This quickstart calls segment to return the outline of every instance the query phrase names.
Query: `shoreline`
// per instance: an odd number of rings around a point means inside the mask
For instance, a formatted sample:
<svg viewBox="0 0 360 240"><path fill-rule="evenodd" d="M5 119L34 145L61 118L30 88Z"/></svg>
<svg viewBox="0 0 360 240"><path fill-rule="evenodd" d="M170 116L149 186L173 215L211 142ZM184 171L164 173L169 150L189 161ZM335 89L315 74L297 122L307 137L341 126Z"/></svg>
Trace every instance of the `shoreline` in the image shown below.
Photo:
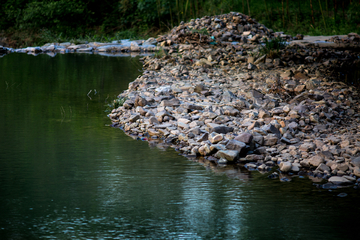
<svg viewBox="0 0 360 240"><path fill-rule="evenodd" d="M333 189L345 186L357 186L360 181L360 103L358 89L341 81L352 82L351 78L359 81L359 73L353 71L360 67L358 55L347 49L360 50L360 36L353 33L343 36L315 37L291 36L274 32L245 15L237 13L230 13L191 21L174 28L171 32L156 39L130 41L122 40L110 43L91 43L76 45L69 43L50 43L40 47L30 47L16 50L0 48L0 53L18 52L36 55L42 53L53 55L57 53L86 53L110 56L129 54L150 54L156 52L154 57L146 56L141 59L144 69L143 74L129 84L129 88L119 95L119 100L124 105L116 108L108 115L112 122L112 126L122 128L125 133L135 138L145 140L150 143L159 141L178 150L188 158L204 160L219 166L238 165L265 173L271 178L286 182L297 176L307 176L324 189ZM266 54L261 54L265 38L272 39L278 37L290 41L284 49Z"/></svg>
<svg viewBox="0 0 360 240"><path fill-rule="evenodd" d="M168 36L162 37L169 52L160 58L143 57L144 73L129 84L129 88L119 95L119 99L123 99L123 106L113 109L109 117L113 122L112 126L122 128L125 133L139 139L151 141L159 139L189 158L205 159L217 165L234 164L243 166L250 170L256 170L267 173L269 178L277 178L281 175L280 181L286 182L295 176L308 176L321 187L325 189L333 189L346 186L357 186L360 181L360 156L359 96L356 88L337 81L329 72L335 66L340 64L339 59L346 64L357 61L355 54L346 50L342 51L332 48L321 48L315 45L288 47L281 51L281 56L274 58L266 56L253 56L257 44L235 44L223 42L215 45L201 42L201 35L198 43L191 43L191 37L195 38L200 36L186 35L188 43L168 41L172 39L179 39L177 31L184 29L183 25L176 28ZM207 18L200 19L208 22Z"/></svg>

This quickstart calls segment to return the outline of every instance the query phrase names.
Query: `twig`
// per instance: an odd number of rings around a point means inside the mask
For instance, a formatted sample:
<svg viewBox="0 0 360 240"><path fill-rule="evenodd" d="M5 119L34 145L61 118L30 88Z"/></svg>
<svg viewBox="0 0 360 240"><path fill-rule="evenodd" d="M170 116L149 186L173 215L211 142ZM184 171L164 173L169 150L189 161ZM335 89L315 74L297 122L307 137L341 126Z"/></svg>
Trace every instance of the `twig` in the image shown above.
<svg viewBox="0 0 360 240"><path fill-rule="evenodd" d="M66 113L62 105L61 108L64 114L65 117Z"/></svg>
<svg viewBox="0 0 360 240"><path fill-rule="evenodd" d="M93 91L91 90L90 90L87 95L90 99L91 100L93 99L88 95Z"/></svg>
<svg viewBox="0 0 360 240"><path fill-rule="evenodd" d="M321 3L320 0L319 1L319 3L322 16L325 28L326 32L327 30L327 28L324 16Z"/></svg>
<svg viewBox="0 0 360 240"><path fill-rule="evenodd" d="M248 10L248 15L251 16L250 9L249 0L247 0Z"/></svg>
<svg viewBox="0 0 360 240"><path fill-rule="evenodd" d="M63 106L60 107L61 112L61 116L62 118L61 122L62 124L65 118L65 112Z"/></svg>
<svg viewBox="0 0 360 240"><path fill-rule="evenodd" d="M313 25L315 25L314 14L313 5L312 4L312 0L310 0L310 4L311 12L312 21Z"/></svg>

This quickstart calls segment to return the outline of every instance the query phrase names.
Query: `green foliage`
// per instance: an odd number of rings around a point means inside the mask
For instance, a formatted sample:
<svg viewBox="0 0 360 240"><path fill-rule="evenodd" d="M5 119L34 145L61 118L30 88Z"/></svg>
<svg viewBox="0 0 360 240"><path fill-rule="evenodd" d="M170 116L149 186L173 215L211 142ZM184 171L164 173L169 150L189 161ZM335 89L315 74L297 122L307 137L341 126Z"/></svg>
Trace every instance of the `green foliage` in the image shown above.
<svg viewBox="0 0 360 240"><path fill-rule="evenodd" d="M124 102L128 99L124 98L119 98L115 99L112 103L105 105L107 108L105 111L106 112L110 112L113 110L111 109L116 109L121 106L123 106Z"/></svg>
<svg viewBox="0 0 360 240"><path fill-rule="evenodd" d="M122 38L136 38L140 35L155 36L158 31L166 31L177 25L182 21L186 21L208 15L215 15L235 11L250 15L264 25L276 31L282 31L294 35L298 33L314 35L325 34L325 35L344 34L351 32L360 32L360 2L347 0L338 1L336 6L334 0L313 1L314 23L312 19L312 12L308 1L298 0L291 1L269 0L250 0L246 1L222 0L110 0L103 1L85 0L5 0L0 6L0 30L5 30L11 34L17 31L27 32L32 34L23 38L25 42L38 41L34 38L66 40L91 40L104 41ZM206 31L202 29L192 31L207 35Z"/></svg>
<svg viewBox="0 0 360 240"><path fill-rule="evenodd" d="M265 55L270 58L276 58L279 54L279 52L280 50L285 48L286 46L286 42L279 36L275 38L270 40L266 39L264 45L260 48L259 53L260 56Z"/></svg>
<svg viewBox="0 0 360 240"><path fill-rule="evenodd" d="M191 32L194 33L198 33L202 35L209 35L209 33L207 29L205 28L203 28L199 30L195 29L191 29Z"/></svg>
<svg viewBox="0 0 360 240"><path fill-rule="evenodd" d="M52 1L32 2L28 3L22 13L22 19L20 19L20 28L58 28L71 27L75 22L79 23L84 24L84 19L81 18L86 11L86 7L84 3L73 1L61 0L59 1Z"/></svg>
<svg viewBox="0 0 360 240"><path fill-rule="evenodd" d="M165 50L161 48L162 49L160 49L154 53L154 57L157 58L161 58L167 55L166 51Z"/></svg>

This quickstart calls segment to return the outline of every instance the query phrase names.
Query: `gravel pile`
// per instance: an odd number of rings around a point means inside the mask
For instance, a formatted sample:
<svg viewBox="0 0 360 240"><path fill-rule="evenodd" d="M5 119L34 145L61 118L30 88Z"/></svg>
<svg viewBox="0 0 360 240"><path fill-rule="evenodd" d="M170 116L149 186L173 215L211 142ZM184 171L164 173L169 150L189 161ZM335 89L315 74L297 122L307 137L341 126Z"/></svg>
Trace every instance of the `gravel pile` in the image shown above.
<svg viewBox="0 0 360 240"><path fill-rule="evenodd" d="M245 48L245 43L237 45L229 44L200 44L188 38L186 32L178 41L174 36L189 26L200 28L204 26L215 26L215 19L233 19L237 17L249 25L249 19L240 14L232 13L218 17L206 17L183 25L173 30L173 35L164 36L160 43L171 40L169 53L160 58L144 57L144 73L131 83L126 91L118 96L126 100L122 106L115 109L109 115L114 127L120 127L128 134L140 139L165 143L177 149L187 156L192 156L215 165L234 164L243 166L250 170L258 170L269 174L269 178L278 178L282 181L290 181L293 176L305 175L317 182L322 182L317 186L325 188L335 188L346 185L356 185L360 179L360 158L359 95L356 88L339 81L334 71L334 67L343 64L358 64L358 55L352 52L312 47L289 47L272 56L258 54L258 48ZM254 22L266 35L268 30ZM220 39L227 32L223 32L219 35ZM224 22L230 25L235 22Z"/></svg>

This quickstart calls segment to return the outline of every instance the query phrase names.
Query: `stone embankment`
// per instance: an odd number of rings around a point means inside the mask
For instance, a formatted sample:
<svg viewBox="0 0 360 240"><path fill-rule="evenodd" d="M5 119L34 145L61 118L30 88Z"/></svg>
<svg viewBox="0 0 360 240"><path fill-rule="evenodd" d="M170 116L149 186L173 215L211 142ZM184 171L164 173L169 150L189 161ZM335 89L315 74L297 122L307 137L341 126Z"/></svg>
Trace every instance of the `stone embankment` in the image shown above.
<svg viewBox="0 0 360 240"><path fill-rule="evenodd" d="M92 42L89 43L85 42L81 44L76 44L68 42L60 43L48 43L43 46L39 47L30 47L18 49L6 48L0 45L0 54L13 53L11 52L22 53L34 54L45 53L125 53L130 52L139 53L143 53L159 51L161 48L160 46L156 46L158 42L154 38L150 38L147 40L120 40L114 41L110 43Z"/></svg>
<svg viewBox="0 0 360 240"><path fill-rule="evenodd" d="M247 169L268 172L270 178L279 178L279 172L281 181L290 181L293 176L307 175L324 188L335 188L346 185L357 185L360 180L360 153L359 96L356 88L339 81L345 78L336 70L343 65L359 64L358 54L351 51L307 45L288 46L283 50L262 55L262 43L265 37L272 39L278 35L265 27L246 16L238 13L232 13L224 15L201 18L181 25L173 29L169 34L158 38L158 44L167 50L162 57L143 57L144 73L129 84L129 88L119 95L118 101L123 100L123 105L113 110L109 116L115 127L120 127L128 134L147 140L159 139L177 149L184 154L206 159L215 164L243 164ZM346 37L356 45L360 38L355 34L351 34ZM278 166L278 171L270 173L273 168ZM287 39L292 36L281 35Z"/></svg>

